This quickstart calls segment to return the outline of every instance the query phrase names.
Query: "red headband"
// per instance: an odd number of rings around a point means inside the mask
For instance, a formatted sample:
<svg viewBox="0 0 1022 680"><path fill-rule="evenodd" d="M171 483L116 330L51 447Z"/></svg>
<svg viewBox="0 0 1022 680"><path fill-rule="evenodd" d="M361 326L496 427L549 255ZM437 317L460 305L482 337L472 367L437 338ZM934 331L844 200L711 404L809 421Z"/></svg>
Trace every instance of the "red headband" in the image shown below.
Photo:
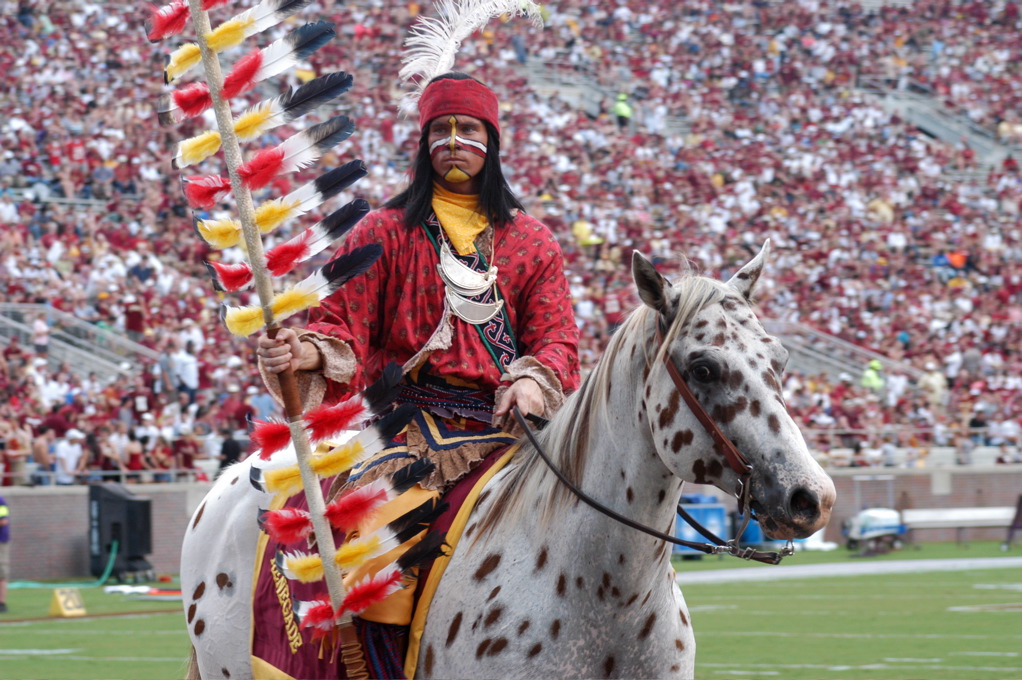
<svg viewBox="0 0 1022 680"><path fill-rule="evenodd" d="M429 122L441 116L453 114L469 115L489 123L500 133L498 102L496 96L488 87L471 78L463 79L444 78L430 83L423 92L418 103L420 129L425 129Z"/></svg>

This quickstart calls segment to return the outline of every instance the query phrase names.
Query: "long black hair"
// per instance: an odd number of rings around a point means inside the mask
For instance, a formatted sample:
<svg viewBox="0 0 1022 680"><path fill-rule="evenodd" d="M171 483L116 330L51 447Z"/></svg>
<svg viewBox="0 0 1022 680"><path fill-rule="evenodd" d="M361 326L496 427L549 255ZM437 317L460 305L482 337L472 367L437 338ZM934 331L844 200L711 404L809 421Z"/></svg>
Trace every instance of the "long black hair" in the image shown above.
<svg viewBox="0 0 1022 680"><path fill-rule="evenodd" d="M514 209L525 211L524 207L510 188L503 174L500 161L500 139L496 128L489 122L483 121L488 135L487 154L480 176L479 208L492 226L512 221ZM434 172L428 146L429 125L422 129L418 151L414 162L411 182L406 189L385 203L386 208L403 208L405 212L405 224L409 227L414 227L429 218L433 211L432 206ZM449 73L434 78L431 82L443 79L464 80L472 77L462 73Z"/></svg>

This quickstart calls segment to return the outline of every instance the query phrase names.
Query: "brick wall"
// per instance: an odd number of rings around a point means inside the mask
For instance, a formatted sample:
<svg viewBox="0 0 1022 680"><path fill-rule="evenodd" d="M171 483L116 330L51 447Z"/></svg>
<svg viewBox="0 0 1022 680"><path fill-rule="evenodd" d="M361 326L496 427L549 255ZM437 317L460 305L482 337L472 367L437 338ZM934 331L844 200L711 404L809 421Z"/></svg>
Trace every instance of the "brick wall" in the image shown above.
<svg viewBox="0 0 1022 680"><path fill-rule="evenodd" d="M841 522L866 507L924 508L988 506L1015 506L1022 492L1022 465L931 469L840 469L831 471L838 493L838 500L825 539L841 542ZM88 516L88 488L70 487L5 488L1 491L11 510L12 547L12 580L47 580L89 575ZM144 484L127 486L138 497L151 499L153 553L147 557L157 573L177 574L181 542L189 519L209 488L210 484ZM925 530L916 537L923 541L955 541L954 530ZM1006 533L1004 529L969 529L968 538L1003 540ZM717 489L687 484L684 492L715 494L725 503L729 500ZM891 479L866 479L885 476Z"/></svg>
<svg viewBox="0 0 1022 680"><path fill-rule="evenodd" d="M89 527L88 488L84 486L67 487L5 488L1 491L11 510L11 575L13 580L47 580L89 575L89 555L88 532ZM127 486L137 497L151 499L152 552L147 558L157 573L177 574L184 531L191 514L209 489L210 484L147 484Z"/></svg>
<svg viewBox="0 0 1022 680"><path fill-rule="evenodd" d="M831 471L838 493L838 503L827 530L827 540L841 541L841 522L862 509L872 507L892 507L899 510L907 508L937 508L1007 506L1016 507L1022 495L1022 465L1006 466L990 466L960 468L910 469L893 468L847 469ZM956 541L955 529L927 529L919 531L915 537L916 541ZM967 540L1005 540L1006 529L976 529L966 530Z"/></svg>

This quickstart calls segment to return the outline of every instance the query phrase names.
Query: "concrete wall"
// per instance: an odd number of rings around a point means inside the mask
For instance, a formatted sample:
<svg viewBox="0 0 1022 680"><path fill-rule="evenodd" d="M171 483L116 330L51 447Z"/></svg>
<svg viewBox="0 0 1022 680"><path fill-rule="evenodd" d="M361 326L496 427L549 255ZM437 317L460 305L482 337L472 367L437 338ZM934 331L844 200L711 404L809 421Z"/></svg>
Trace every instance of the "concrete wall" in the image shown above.
<svg viewBox="0 0 1022 680"><path fill-rule="evenodd" d="M827 540L841 542L841 522L865 507L923 508L989 506L1015 506L1022 494L1022 465L1002 466L920 469L880 468L831 470L838 492L838 501L825 535ZM16 580L47 580L89 575L88 530L88 488L80 487L3 488L0 492L6 499L11 511L12 545L12 578ZM157 573L177 574L180 548L187 522L211 485L207 483L189 484L144 484L128 486L135 494L152 502L153 552L148 558ZM916 537L923 541L955 541L954 530L925 530ZM1006 533L1004 529L970 529L969 539L1004 540ZM685 492L715 494L725 503L731 502L718 489L686 484Z"/></svg>

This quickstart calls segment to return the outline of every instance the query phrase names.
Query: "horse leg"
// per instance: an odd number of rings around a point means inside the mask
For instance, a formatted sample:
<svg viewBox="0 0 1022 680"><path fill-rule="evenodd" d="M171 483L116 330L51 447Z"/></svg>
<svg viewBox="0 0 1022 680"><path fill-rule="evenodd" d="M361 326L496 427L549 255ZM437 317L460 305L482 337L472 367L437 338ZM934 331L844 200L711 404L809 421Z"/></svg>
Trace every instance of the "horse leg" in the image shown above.
<svg viewBox="0 0 1022 680"><path fill-rule="evenodd" d="M252 677L250 641L252 624L252 590L256 548L259 536L257 517L261 503L268 503L269 497L253 488L249 482L250 463L246 461L226 469L197 509L186 530L182 548L180 577L188 630L195 654L197 676L207 680Z"/></svg>

